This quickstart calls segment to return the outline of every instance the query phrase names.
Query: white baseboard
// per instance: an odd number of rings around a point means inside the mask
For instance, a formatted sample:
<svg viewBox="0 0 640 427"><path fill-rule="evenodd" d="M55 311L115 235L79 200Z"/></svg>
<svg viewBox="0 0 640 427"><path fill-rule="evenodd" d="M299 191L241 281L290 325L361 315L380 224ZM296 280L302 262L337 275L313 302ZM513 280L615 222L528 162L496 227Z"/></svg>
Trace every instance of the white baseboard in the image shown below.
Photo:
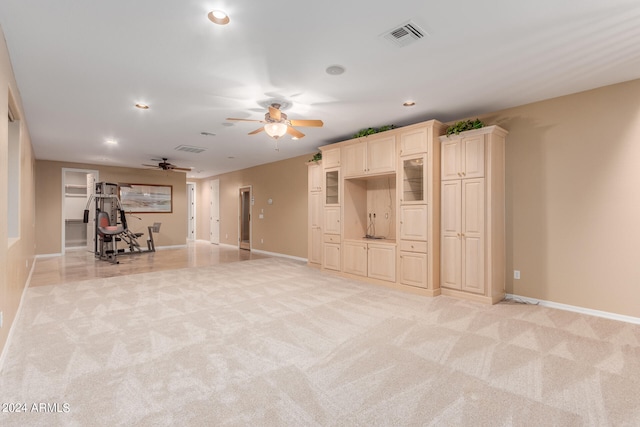
<svg viewBox="0 0 640 427"><path fill-rule="evenodd" d="M268 255L276 257L281 257L295 260L305 262L305 263L308 261L307 258L303 258L284 254L279 253L271 252L255 249L251 249L252 252Z"/></svg>
<svg viewBox="0 0 640 427"><path fill-rule="evenodd" d="M186 248L187 246L187 244L182 244L184 245L176 245L162 246L158 246L154 248L157 250L173 249ZM144 253L143 251L142 253Z"/></svg>
<svg viewBox="0 0 640 427"><path fill-rule="evenodd" d="M526 303L539 305L545 307L557 309L579 313L614 320L635 324L640 324L640 318L613 313L576 306L559 303L516 295L510 294L506 294L505 299L509 300L520 301Z"/></svg>
<svg viewBox="0 0 640 427"><path fill-rule="evenodd" d="M35 259L46 258L62 256L64 254L60 253L52 253L48 254L39 254L35 255Z"/></svg>
<svg viewBox="0 0 640 427"><path fill-rule="evenodd" d="M10 345L11 340L16 327L17 322L20 316L24 301L27 290L30 286L30 282L34 271L36 262L34 257L31 267L30 271L24 286L23 290L15 316L12 321L4 346L0 355L0 373L3 371L4 365L8 352Z"/></svg>

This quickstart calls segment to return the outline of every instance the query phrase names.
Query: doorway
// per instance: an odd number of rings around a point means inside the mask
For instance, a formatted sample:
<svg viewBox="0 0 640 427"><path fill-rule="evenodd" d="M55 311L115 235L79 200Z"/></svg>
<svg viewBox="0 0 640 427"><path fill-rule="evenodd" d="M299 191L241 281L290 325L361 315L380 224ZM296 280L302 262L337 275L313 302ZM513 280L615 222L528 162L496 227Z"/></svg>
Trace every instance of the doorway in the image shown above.
<svg viewBox="0 0 640 427"><path fill-rule="evenodd" d="M196 184L188 181L187 186L188 210L188 230L187 241L195 241L196 237L196 194L195 190Z"/></svg>
<svg viewBox="0 0 640 427"><path fill-rule="evenodd" d="M89 221L85 224L83 219L85 207L95 191L95 184L98 178L98 171L81 169L63 168L62 171L62 225L61 223L62 245L61 252L64 254L67 250L76 249L85 249L90 252L94 252L95 234L95 210L93 205L89 207Z"/></svg>
<svg viewBox="0 0 640 427"><path fill-rule="evenodd" d="M219 200L219 178L210 182L210 242L216 245L220 243L220 223Z"/></svg>
<svg viewBox="0 0 640 427"><path fill-rule="evenodd" d="M239 249L251 250L251 204L252 200L251 191L251 186L239 188L239 208L240 212L239 219Z"/></svg>

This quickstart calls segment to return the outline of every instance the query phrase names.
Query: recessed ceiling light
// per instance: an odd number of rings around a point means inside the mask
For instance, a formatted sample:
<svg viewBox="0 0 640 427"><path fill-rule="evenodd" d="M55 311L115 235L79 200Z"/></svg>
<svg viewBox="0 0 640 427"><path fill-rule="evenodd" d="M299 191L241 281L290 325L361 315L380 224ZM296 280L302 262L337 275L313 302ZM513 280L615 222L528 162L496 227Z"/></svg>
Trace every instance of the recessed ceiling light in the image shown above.
<svg viewBox="0 0 640 427"><path fill-rule="evenodd" d="M416 102L414 101L405 101L403 104L403 106L407 107L411 107L416 105Z"/></svg>
<svg viewBox="0 0 640 427"><path fill-rule="evenodd" d="M345 72L345 68L339 65L334 65L330 66L326 69L326 73L332 75L340 75L344 73Z"/></svg>
<svg viewBox="0 0 640 427"><path fill-rule="evenodd" d="M105 140L105 143L109 145L116 145L118 144L117 140L113 139L109 139Z"/></svg>
<svg viewBox="0 0 640 427"><path fill-rule="evenodd" d="M210 20L214 23L220 25L225 25L229 23L230 21L229 17L225 12L218 10L214 10L210 12L207 14L209 20Z"/></svg>
<svg viewBox="0 0 640 427"><path fill-rule="evenodd" d="M149 105L142 103L136 103L135 106L137 108L142 109L144 110L149 109Z"/></svg>
<svg viewBox="0 0 640 427"><path fill-rule="evenodd" d="M234 126L234 124L229 122L225 122L221 124L223 125L221 126L229 127Z"/></svg>
<svg viewBox="0 0 640 427"><path fill-rule="evenodd" d="M201 135L206 136L213 136L217 135L215 133L207 132L208 131L204 131L200 133Z"/></svg>
<svg viewBox="0 0 640 427"><path fill-rule="evenodd" d="M233 156L228 156L228 159L235 159L235 157Z"/></svg>

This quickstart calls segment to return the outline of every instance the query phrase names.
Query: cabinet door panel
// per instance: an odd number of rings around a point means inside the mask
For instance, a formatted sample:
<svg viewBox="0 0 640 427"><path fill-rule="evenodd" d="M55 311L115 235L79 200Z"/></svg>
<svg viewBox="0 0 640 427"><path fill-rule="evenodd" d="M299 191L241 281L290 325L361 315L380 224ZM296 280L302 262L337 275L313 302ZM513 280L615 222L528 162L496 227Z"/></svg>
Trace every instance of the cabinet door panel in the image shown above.
<svg viewBox="0 0 640 427"><path fill-rule="evenodd" d="M454 289L461 289L461 284L462 280L461 275L461 270L462 266L461 259L461 238L456 235L446 235L442 237L441 244L441 269L440 273L441 281L441 286Z"/></svg>
<svg viewBox="0 0 640 427"><path fill-rule="evenodd" d="M342 148L343 163L343 174L345 177L356 176L363 176L366 172L366 142L362 142L346 146Z"/></svg>
<svg viewBox="0 0 640 427"><path fill-rule="evenodd" d="M396 157L395 137L389 137L387 138L375 139L367 142L367 173L372 173L391 172L395 171Z"/></svg>
<svg viewBox="0 0 640 427"><path fill-rule="evenodd" d="M322 162L325 168L340 167L340 148L335 148L333 149L328 149L323 151L322 158L323 156Z"/></svg>
<svg viewBox="0 0 640 427"><path fill-rule="evenodd" d="M444 234L451 234L455 235L461 232L461 183L460 179L455 181L449 181L441 183L441 229Z"/></svg>
<svg viewBox="0 0 640 427"><path fill-rule="evenodd" d="M424 203L427 198L427 154L420 154L422 155L402 157L400 163L402 176L400 182L401 187L400 196L402 204L416 204Z"/></svg>
<svg viewBox="0 0 640 427"><path fill-rule="evenodd" d="M331 243L324 243L323 260L323 267L326 269L340 271L341 264L340 261L340 245Z"/></svg>
<svg viewBox="0 0 640 427"><path fill-rule="evenodd" d="M464 156L462 170L464 178L476 178L484 176L484 165L485 161L484 148L484 134L471 137L466 137L462 139L462 149Z"/></svg>
<svg viewBox="0 0 640 427"><path fill-rule="evenodd" d="M324 209L324 232L330 234L341 234L340 219L340 207L328 207Z"/></svg>
<svg viewBox="0 0 640 427"><path fill-rule="evenodd" d="M309 193L309 227L321 227L322 215L322 194L317 192Z"/></svg>
<svg viewBox="0 0 640 427"><path fill-rule="evenodd" d="M368 251L368 277L395 282L395 265L396 259L394 246L369 244Z"/></svg>
<svg viewBox="0 0 640 427"><path fill-rule="evenodd" d="M322 243L323 235L321 227L312 227L310 231L310 236L308 262L320 264L322 261L322 249L323 241Z"/></svg>
<svg viewBox="0 0 640 427"><path fill-rule="evenodd" d="M463 266L462 289L468 291L479 293L484 293L485 289L484 280L484 179L472 179L468 180L463 180L462 197L463 220L462 223L462 262Z"/></svg>
<svg viewBox="0 0 640 427"><path fill-rule="evenodd" d="M325 204L328 205L340 205L340 176L339 169L330 169L324 171Z"/></svg>
<svg viewBox="0 0 640 427"><path fill-rule="evenodd" d="M348 242L344 242L344 272L362 276L367 276L367 243Z"/></svg>
<svg viewBox="0 0 640 427"><path fill-rule="evenodd" d="M428 151L428 137L427 128L422 128L411 131L400 133L400 154L405 155L419 153L424 153Z"/></svg>
<svg viewBox="0 0 640 427"><path fill-rule="evenodd" d="M441 179L443 180L460 179L461 159L461 147L458 139L451 139L453 140L448 140L442 143L441 148Z"/></svg>
<svg viewBox="0 0 640 427"><path fill-rule="evenodd" d="M404 240L414 240L425 241L428 239L427 218L427 205L410 205L401 207L400 230L400 238Z"/></svg>
<svg viewBox="0 0 640 427"><path fill-rule="evenodd" d="M308 192L314 192L321 191L322 187L322 166L317 163L308 165Z"/></svg>
<svg viewBox="0 0 640 427"><path fill-rule="evenodd" d="M423 253L401 252L400 255L400 267L399 265L400 282L403 284L425 288L427 288L427 270L428 266L427 259L427 255Z"/></svg>

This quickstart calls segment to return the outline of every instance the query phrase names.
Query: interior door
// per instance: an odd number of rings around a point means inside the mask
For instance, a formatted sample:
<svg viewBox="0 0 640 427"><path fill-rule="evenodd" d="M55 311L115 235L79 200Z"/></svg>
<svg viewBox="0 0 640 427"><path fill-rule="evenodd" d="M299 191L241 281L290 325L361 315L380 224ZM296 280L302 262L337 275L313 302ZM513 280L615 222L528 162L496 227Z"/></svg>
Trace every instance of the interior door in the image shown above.
<svg viewBox="0 0 640 427"><path fill-rule="evenodd" d="M187 241L194 241L196 234L195 227L196 222L195 197L195 183L187 183L188 212L188 230Z"/></svg>
<svg viewBox="0 0 640 427"><path fill-rule="evenodd" d="M241 187L239 193L240 214L239 244L239 249L250 250L251 248L251 187Z"/></svg>
<svg viewBox="0 0 640 427"><path fill-rule="evenodd" d="M220 223L219 200L219 180L217 179L210 182L210 242L213 244L220 244Z"/></svg>

